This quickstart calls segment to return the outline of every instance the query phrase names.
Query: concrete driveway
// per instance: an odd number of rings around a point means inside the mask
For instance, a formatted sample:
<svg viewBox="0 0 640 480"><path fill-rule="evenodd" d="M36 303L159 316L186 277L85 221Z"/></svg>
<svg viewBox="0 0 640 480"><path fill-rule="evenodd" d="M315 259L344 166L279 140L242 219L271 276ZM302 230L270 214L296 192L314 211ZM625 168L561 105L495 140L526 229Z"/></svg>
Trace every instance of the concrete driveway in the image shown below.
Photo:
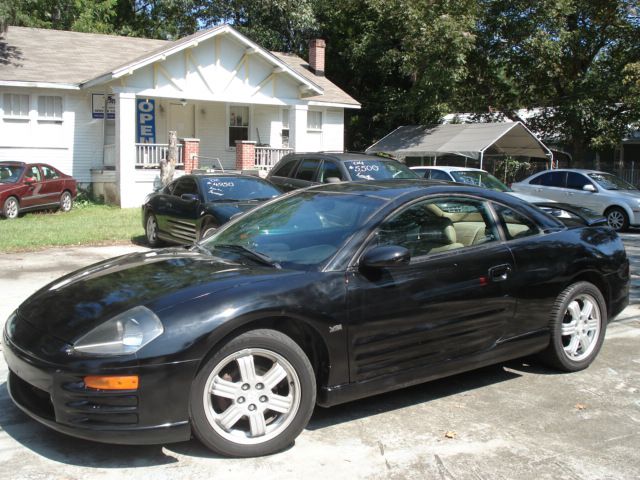
<svg viewBox="0 0 640 480"><path fill-rule="evenodd" d="M632 305L608 328L605 345L595 363L588 370L574 374L557 374L526 358L328 409L316 409L310 424L291 449L269 457L243 460L218 458L195 441L167 445L138 447L105 445L70 438L44 428L24 415L10 402L4 381L8 369L1 358L0 367L0 478L123 479L133 478L176 479L307 478L336 479L431 478L451 480L462 479L638 479L640 475L640 306ZM137 247L92 247L49 250L35 253L0 255L0 324L29 293L64 273L106 257L141 249ZM632 302L640 301L640 235L624 235L634 272Z"/></svg>

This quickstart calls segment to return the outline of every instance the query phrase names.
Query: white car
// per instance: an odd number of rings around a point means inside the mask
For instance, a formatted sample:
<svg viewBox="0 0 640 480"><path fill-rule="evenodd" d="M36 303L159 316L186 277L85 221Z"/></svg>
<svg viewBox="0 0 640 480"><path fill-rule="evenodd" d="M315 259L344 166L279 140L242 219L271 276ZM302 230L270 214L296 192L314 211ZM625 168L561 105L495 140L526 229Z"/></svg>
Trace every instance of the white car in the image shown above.
<svg viewBox="0 0 640 480"><path fill-rule="evenodd" d="M496 191L504 192L531 203L548 202L549 200L545 197L515 192L491 174L484 170L480 169L464 167L444 166L417 166L409 168L421 177L429 179L442 180L484 187Z"/></svg>
<svg viewBox="0 0 640 480"><path fill-rule="evenodd" d="M624 231L630 226L640 226L640 192L635 186L612 174L594 170L572 169L555 169L537 173L520 182L512 184L513 189L524 194L529 194L560 202L587 208L601 215L605 216L610 227L617 231Z"/></svg>

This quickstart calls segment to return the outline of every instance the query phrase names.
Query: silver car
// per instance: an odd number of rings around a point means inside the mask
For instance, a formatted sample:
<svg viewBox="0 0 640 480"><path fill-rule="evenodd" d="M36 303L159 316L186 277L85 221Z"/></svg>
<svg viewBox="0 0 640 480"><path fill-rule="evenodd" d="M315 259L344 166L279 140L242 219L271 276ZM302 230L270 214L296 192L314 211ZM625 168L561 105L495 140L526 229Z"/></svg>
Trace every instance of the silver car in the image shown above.
<svg viewBox="0 0 640 480"><path fill-rule="evenodd" d="M497 191L504 192L531 203L543 202L548 199L543 197L515 192L490 173L481 169L467 167L445 166L415 166L410 169L422 178L451 181L457 183L479 186Z"/></svg>
<svg viewBox="0 0 640 480"><path fill-rule="evenodd" d="M635 186L612 174L594 170L572 169L557 169L540 172L512 185L514 191L546 198L554 201L587 208L606 217L610 227L618 231L624 231L630 226L640 226L640 192Z"/></svg>

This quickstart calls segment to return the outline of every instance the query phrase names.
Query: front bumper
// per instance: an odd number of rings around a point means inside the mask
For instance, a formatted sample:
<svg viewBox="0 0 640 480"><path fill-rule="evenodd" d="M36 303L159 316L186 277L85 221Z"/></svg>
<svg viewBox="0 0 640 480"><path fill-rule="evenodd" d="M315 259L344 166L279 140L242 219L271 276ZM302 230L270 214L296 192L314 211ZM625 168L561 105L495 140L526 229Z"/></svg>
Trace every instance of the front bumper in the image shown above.
<svg viewBox="0 0 640 480"><path fill-rule="evenodd" d="M27 414L44 425L63 433L88 440L120 444L157 444L184 441L191 438L188 410L188 402L190 387L197 365L194 361L144 366L134 369L102 371L78 372L41 360L17 347L3 334L3 352L9 368L9 375L7 383L9 394L15 404ZM89 374L138 374L141 383L137 390L110 391L89 389L84 386L83 376Z"/></svg>

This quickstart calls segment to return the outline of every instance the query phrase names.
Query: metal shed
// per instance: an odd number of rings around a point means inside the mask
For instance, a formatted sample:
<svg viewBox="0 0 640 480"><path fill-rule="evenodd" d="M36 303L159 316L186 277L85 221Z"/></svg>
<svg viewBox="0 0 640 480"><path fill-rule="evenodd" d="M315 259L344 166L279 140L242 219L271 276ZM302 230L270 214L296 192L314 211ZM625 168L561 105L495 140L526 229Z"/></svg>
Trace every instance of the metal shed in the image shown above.
<svg viewBox="0 0 640 480"><path fill-rule="evenodd" d="M536 158L544 158L553 161L552 152L528 129L520 122L507 123L444 124L433 126L416 125L399 127L368 148L366 153L385 153L392 154L398 157L417 156L427 156L436 157L447 154L453 154L478 160L482 169L484 157L488 155L503 155L524 156Z"/></svg>

